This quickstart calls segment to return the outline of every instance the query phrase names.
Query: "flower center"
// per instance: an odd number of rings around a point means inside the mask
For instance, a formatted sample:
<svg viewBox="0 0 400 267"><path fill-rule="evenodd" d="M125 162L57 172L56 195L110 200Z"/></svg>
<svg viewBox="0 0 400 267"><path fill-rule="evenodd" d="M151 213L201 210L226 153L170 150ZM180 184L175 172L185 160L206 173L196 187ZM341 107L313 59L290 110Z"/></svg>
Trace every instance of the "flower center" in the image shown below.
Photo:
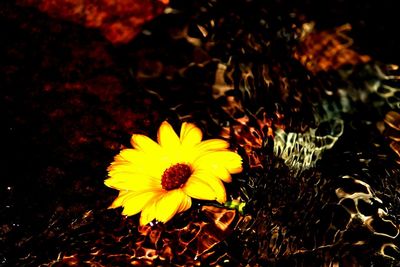
<svg viewBox="0 0 400 267"><path fill-rule="evenodd" d="M164 190L172 190L180 187L184 184L185 184L188 179L191 175L192 174L190 166L186 164L182 164L178 163L170 167L165 170L162 176L161 184Z"/></svg>

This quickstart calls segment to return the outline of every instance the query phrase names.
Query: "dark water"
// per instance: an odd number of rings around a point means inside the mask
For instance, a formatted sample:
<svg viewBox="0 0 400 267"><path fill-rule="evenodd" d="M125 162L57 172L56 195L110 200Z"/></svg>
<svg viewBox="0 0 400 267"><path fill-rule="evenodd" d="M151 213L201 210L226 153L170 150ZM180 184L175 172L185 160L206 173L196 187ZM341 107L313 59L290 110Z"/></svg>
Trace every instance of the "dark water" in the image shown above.
<svg viewBox="0 0 400 267"><path fill-rule="evenodd" d="M145 31L126 45L113 45L98 31L39 12L36 8L18 5L9 0L0 2L1 49L0 53L1 125L3 144L2 177L0 183L0 266L121 266L151 264L163 266L219 264L225 266L399 266L398 233L400 204L398 156L390 144L399 129L388 127L381 131L385 115L390 111L398 112L397 93L391 98L370 89L373 82L398 88L399 79L385 80L378 76L377 68L386 74L395 73L386 64L399 64L397 14L392 1L195 1L171 1L177 12L161 15L144 26ZM106 210L118 192L103 186L107 167L122 146L129 146L130 134L139 132L154 137L159 124L166 118L177 128L182 120L195 121L209 138L217 136L230 127L231 142L245 158L245 170L226 188L232 197L240 196L247 204L244 214L227 212L209 203L196 203L189 212L179 215L170 224L152 229L138 229L137 217L123 218L118 210ZM353 39L353 51L371 56L371 61L348 66L333 67L327 71L312 72L295 59L292 52L299 42L298 30L303 22L314 20L317 31L332 30L348 22L353 28L347 35ZM286 139L289 133L295 135L297 148L286 158L273 149L281 135L284 148L290 147ZM222 91L220 97L212 90L220 64L228 68L223 77L232 90ZM305 158L296 154L308 153L316 147L323 147L323 153L312 158L310 165L304 165ZM226 212L229 230L216 228L214 215ZM238 119L252 115L252 120L245 126L237 126ZM203 25L209 32L204 37L195 25ZM333 146L329 147L327 135L337 137ZM253 145L247 151L240 136ZM267 86L264 82L267 78L273 85ZM212 19L218 27L210 27ZM266 134L270 128L274 136ZM263 145L255 146L258 139Z"/></svg>

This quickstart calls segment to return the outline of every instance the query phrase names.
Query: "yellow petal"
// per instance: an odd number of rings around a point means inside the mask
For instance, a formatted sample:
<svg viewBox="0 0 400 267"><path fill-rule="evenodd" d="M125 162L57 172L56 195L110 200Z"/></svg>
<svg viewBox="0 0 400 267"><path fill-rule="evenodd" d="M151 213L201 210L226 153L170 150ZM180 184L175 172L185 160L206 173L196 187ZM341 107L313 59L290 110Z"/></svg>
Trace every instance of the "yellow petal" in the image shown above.
<svg viewBox="0 0 400 267"><path fill-rule="evenodd" d="M200 129L195 125L191 123L184 122L181 127L180 136L180 141L182 145L188 147L192 147L200 143L202 139L202 133Z"/></svg>
<svg viewBox="0 0 400 267"><path fill-rule="evenodd" d="M214 191L216 196L216 200L221 204L226 202L226 191L224 186L220 179L216 177L211 173L210 172L200 171L196 170L193 174L192 176L198 178L209 185Z"/></svg>
<svg viewBox="0 0 400 267"><path fill-rule="evenodd" d="M155 178L160 177L161 177L166 168L162 168L157 165L159 164L154 164L153 168L152 169L149 163L148 163L140 165L140 164L133 163L129 162L124 162L126 163L112 163L108 169L109 176L111 177L116 173L122 173L120 172L129 173L133 173L143 175L151 176Z"/></svg>
<svg viewBox="0 0 400 267"><path fill-rule="evenodd" d="M159 144L158 144L154 141L148 137L144 135L138 134L133 134L131 138L131 144L137 149L142 151L146 153L157 154L159 154L161 152L161 148Z"/></svg>
<svg viewBox="0 0 400 267"><path fill-rule="evenodd" d="M145 191L156 190L161 189L161 183L160 179L155 178L151 176L144 174L128 172L114 172L110 178L106 179L104 182L106 186L120 190L129 190L137 192L140 191Z"/></svg>
<svg viewBox="0 0 400 267"><path fill-rule="evenodd" d="M183 202L181 202L181 204L178 210L178 212L183 212L187 210L191 207L192 203L192 202L191 198L187 195L185 193L185 197ZM183 192L182 189L181 191Z"/></svg>
<svg viewBox="0 0 400 267"><path fill-rule="evenodd" d="M155 156L153 157L139 150L135 149L124 149L115 157L115 161L110 165L108 169L110 176L111 176L113 172L129 172L142 173L150 175L154 177L161 177L166 168L171 165L170 161L168 159Z"/></svg>
<svg viewBox="0 0 400 267"><path fill-rule="evenodd" d="M182 189L187 195L193 198L204 200L216 200L217 196L215 192L208 183L203 182L202 180L196 177L192 176L191 176L186 183Z"/></svg>
<svg viewBox="0 0 400 267"><path fill-rule="evenodd" d="M157 136L158 142L161 146L163 148L167 150L171 151L178 149L180 146L180 141L172 126L166 121L164 121L161 125L158 131L158 135Z"/></svg>
<svg viewBox="0 0 400 267"><path fill-rule="evenodd" d="M121 191L120 191L118 196L109 207L110 209L112 208L116 208L122 206L123 201L131 194L131 191L125 190Z"/></svg>
<svg viewBox="0 0 400 267"><path fill-rule="evenodd" d="M202 156L207 153L214 151L221 151L227 150L225 149L229 147L229 143L223 140L219 139L208 139L210 140L203 141L192 147L183 146L183 152L187 152L185 154L185 158L186 162L191 163L195 161L198 158Z"/></svg>
<svg viewBox="0 0 400 267"><path fill-rule="evenodd" d="M222 167L218 167L216 168L212 168L212 170L211 170L214 175L223 181L227 183L229 183L233 180L232 179L231 175L228 170Z"/></svg>
<svg viewBox="0 0 400 267"><path fill-rule="evenodd" d="M214 170L222 167L226 169L230 174L238 173L242 171L242 158L237 153L230 151L216 151L214 152L210 152L198 158L192 163L196 170L197 168L200 169L210 168Z"/></svg>
<svg viewBox="0 0 400 267"><path fill-rule="evenodd" d="M204 153L210 151L223 150L228 148L229 147L229 143L227 141L220 139L210 139L202 142L197 145L196 145L195 149L200 153Z"/></svg>
<svg viewBox="0 0 400 267"><path fill-rule="evenodd" d="M196 170L199 171L204 172L202 171L208 172L212 174L216 177L227 183L229 183L233 180L232 179L231 175L226 168L219 164L210 164L206 165L201 165L201 167L197 167Z"/></svg>
<svg viewBox="0 0 400 267"><path fill-rule="evenodd" d="M121 161L127 161L135 163L142 163L147 161L150 159L154 159L154 156L151 154L146 153L141 150L135 149L122 149L119 154L115 159L116 162Z"/></svg>
<svg viewBox="0 0 400 267"><path fill-rule="evenodd" d="M144 207L143 207L140 218L140 225L145 225L152 221L152 220L156 218L156 205L155 205L158 199L162 197L162 194L149 201Z"/></svg>
<svg viewBox="0 0 400 267"><path fill-rule="evenodd" d="M176 190L172 190L167 192L159 199L155 205L156 207L156 219L161 222L166 222L170 220L176 213L182 212L190 208L191 204L191 200L182 190L178 189Z"/></svg>
<svg viewBox="0 0 400 267"><path fill-rule="evenodd" d="M122 214L125 215L129 216L134 215L138 213L150 202L158 196L159 196L160 192L155 191L151 191L149 192L145 192L136 194L132 193L127 196L122 203L122 205L124 208Z"/></svg>

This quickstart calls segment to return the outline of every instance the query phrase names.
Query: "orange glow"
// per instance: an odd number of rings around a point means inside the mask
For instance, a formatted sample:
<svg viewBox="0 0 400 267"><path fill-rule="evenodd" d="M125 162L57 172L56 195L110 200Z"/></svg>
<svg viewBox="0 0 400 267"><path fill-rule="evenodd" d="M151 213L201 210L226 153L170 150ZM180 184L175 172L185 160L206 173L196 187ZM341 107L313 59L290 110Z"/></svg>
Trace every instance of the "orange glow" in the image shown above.
<svg viewBox="0 0 400 267"><path fill-rule="evenodd" d="M124 44L130 42L141 30L143 24L151 20L156 16L162 13L169 3L169 0L160 0L156 1L142 0L106 0L96 1L74 0L45 0L41 1L25 0L17 0L20 5L31 5L36 7L41 11L58 18L68 20L85 26L91 28L98 28L108 40L114 44Z"/></svg>
<svg viewBox="0 0 400 267"><path fill-rule="evenodd" d="M371 58L365 55L360 55L349 47L353 44L353 40L344 33L348 31L352 28L348 23L342 26L337 28L332 31L325 31L317 32L303 26L302 41L294 53L294 57L302 63L310 72L315 73L322 71L336 70L345 65L353 65L370 62ZM304 24L308 26L310 24Z"/></svg>

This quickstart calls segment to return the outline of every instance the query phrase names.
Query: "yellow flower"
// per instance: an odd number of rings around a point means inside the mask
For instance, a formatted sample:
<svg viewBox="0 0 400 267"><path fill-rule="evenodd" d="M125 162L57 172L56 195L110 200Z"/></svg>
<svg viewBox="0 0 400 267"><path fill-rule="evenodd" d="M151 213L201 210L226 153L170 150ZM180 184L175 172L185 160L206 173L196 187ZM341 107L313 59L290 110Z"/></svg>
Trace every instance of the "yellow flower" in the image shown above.
<svg viewBox="0 0 400 267"><path fill-rule="evenodd" d="M145 135L134 134L131 139L134 149L123 149L115 158L108 169L110 177L104 182L107 186L119 190L119 195L112 204L110 208L123 207L123 214L129 216L141 212L140 224L144 225L155 219L161 222L168 222L175 214L185 211L191 207L191 198L206 200L215 200L223 204L226 200L226 192L223 182L231 183L231 174L242 172L242 158L236 153L228 150L229 145L226 141L219 139L213 139L202 141L202 131L192 123L183 123L181 129L179 138L168 122L164 121L159 128L157 137L158 144Z"/></svg>

